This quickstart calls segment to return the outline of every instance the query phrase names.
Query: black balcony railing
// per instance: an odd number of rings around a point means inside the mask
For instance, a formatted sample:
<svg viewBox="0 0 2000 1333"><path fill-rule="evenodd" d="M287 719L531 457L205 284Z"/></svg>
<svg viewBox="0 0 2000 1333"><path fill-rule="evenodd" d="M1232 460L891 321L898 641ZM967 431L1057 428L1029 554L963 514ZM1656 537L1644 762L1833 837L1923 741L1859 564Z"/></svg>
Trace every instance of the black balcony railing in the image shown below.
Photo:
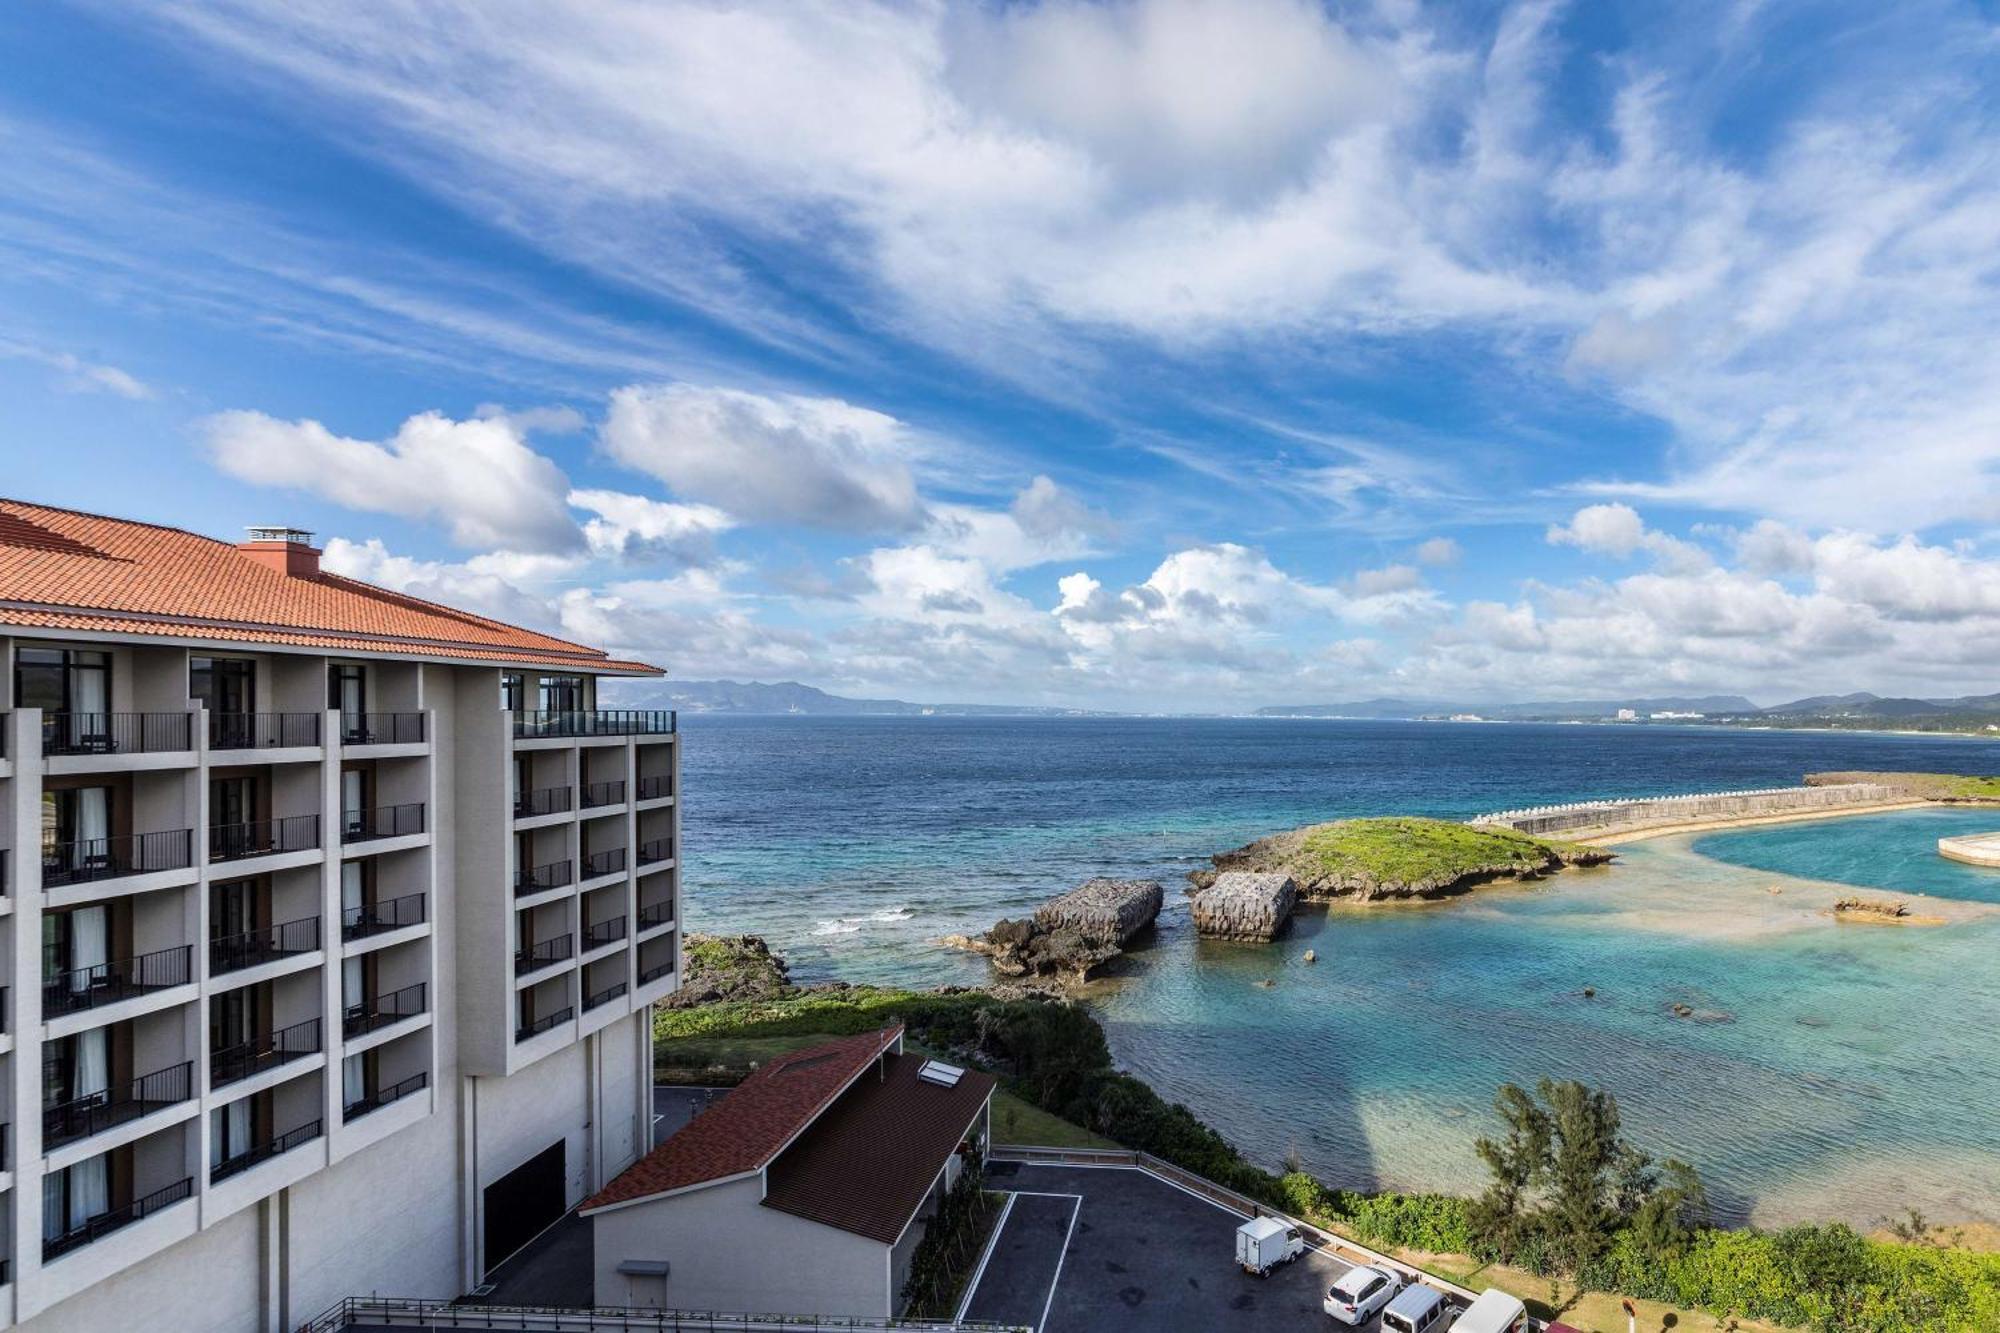
<svg viewBox="0 0 2000 1333"><path fill-rule="evenodd" d="M673 796L673 784L671 775L643 775L636 779L636 797L641 801Z"/></svg>
<svg viewBox="0 0 2000 1333"><path fill-rule="evenodd" d="M626 868L626 850L620 847L586 854L583 859L582 878L589 879L621 872Z"/></svg>
<svg viewBox="0 0 2000 1333"><path fill-rule="evenodd" d="M587 1011L626 994L628 989L627 983L621 980L605 988L589 995L584 999L583 1008Z"/></svg>
<svg viewBox="0 0 2000 1333"><path fill-rule="evenodd" d="M640 970L638 977L638 983L642 985L666 975L674 971L674 964L672 958L660 963Z"/></svg>
<svg viewBox="0 0 2000 1333"><path fill-rule="evenodd" d="M425 715L420 712L389 712L385 713L342 713L340 720L341 742L346 746L385 744L415 744L425 741Z"/></svg>
<svg viewBox="0 0 2000 1333"><path fill-rule="evenodd" d="M344 811L341 817L341 842L346 843L418 834L425 832L426 806L421 801L361 810Z"/></svg>
<svg viewBox="0 0 2000 1333"><path fill-rule="evenodd" d="M627 921L626 916L620 915L585 927L584 936L586 949L601 947L625 938L627 931Z"/></svg>
<svg viewBox="0 0 2000 1333"><path fill-rule="evenodd" d="M43 1108L43 1145L45 1151L96 1134L189 1099L193 1095L192 1060L151 1073L129 1083Z"/></svg>
<svg viewBox="0 0 2000 1333"><path fill-rule="evenodd" d="M73 969L59 970L62 959L52 948L44 950L43 1012L47 1016L91 1009L153 991L189 984L192 980L192 945L182 945L134 957Z"/></svg>
<svg viewBox="0 0 2000 1333"><path fill-rule="evenodd" d="M0 1033L6 1033L11 1031L11 1007L9 1003L11 996L11 988L7 986L0 986Z"/></svg>
<svg viewBox="0 0 2000 1333"><path fill-rule="evenodd" d="M211 1086L220 1086L237 1081L318 1052L322 1049L320 1019L312 1018L253 1039L214 1051L210 1054Z"/></svg>
<svg viewBox="0 0 2000 1333"><path fill-rule="evenodd" d="M623 803L625 799L626 785L623 779L585 784L582 789L581 806L586 809Z"/></svg>
<svg viewBox="0 0 2000 1333"><path fill-rule="evenodd" d="M643 930L671 923L674 918L672 899L662 902L641 906L637 913L637 927Z"/></svg>
<svg viewBox="0 0 2000 1333"><path fill-rule="evenodd" d="M259 856L312 850L321 846L319 814L303 814L276 819L212 826L208 832L208 858L212 863L238 860Z"/></svg>
<svg viewBox="0 0 2000 1333"><path fill-rule="evenodd" d="M567 711L526 710L513 713L513 726L515 738L572 737L670 734L676 731L676 714L670 710L601 710Z"/></svg>
<svg viewBox="0 0 2000 1333"><path fill-rule="evenodd" d="M517 976L542 968L567 959L573 956L574 937L567 933L518 949L515 956L515 967Z"/></svg>
<svg viewBox="0 0 2000 1333"><path fill-rule="evenodd" d="M425 894L418 892L367 905L361 905L344 909L342 915L342 940L352 940L420 924L425 920Z"/></svg>
<svg viewBox="0 0 2000 1333"><path fill-rule="evenodd" d="M314 916L298 919L251 931L217 938L210 942L210 971L217 974L231 972L319 949L321 945L320 917Z"/></svg>
<svg viewBox="0 0 2000 1333"><path fill-rule="evenodd" d="M561 813L571 809L572 789L566 785L531 790L517 795L514 805L515 818L524 818Z"/></svg>
<svg viewBox="0 0 2000 1333"><path fill-rule="evenodd" d="M321 744L322 714L314 712L287 712L283 713L208 713L209 746L211 750L230 750L315 747Z"/></svg>
<svg viewBox="0 0 2000 1333"><path fill-rule="evenodd" d="M652 865L673 859L675 854L674 838L665 837L642 841L637 848L637 861L640 866Z"/></svg>
<svg viewBox="0 0 2000 1333"><path fill-rule="evenodd" d="M41 845L43 887L56 887L158 871L184 870L193 866L193 830L183 829L64 842L45 839Z"/></svg>
<svg viewBox="0 0 2000 1333"><path fill-rule="evenodd" d="M517 871L515 891L519 897L563 887L574 881L574 864L567 859Z"/></svg>
<svg viewBox="0 0 2000 1333"><path fill-rule="evenodd" d="M45 713L43 720L43 753L50 756L151 753L191 750L193 745L192 714L185 712L169 713L105 712Z"/></svg>
<svg viewBox="0 0 2000 1333"><path fill-rule="evenodd" d="M107 1210L88 1219L81 1225L43 1241L43 1262L47 1263L87 1245L108 1234L192 1196L193 1178L189 1177L151 1193L129 1204Z"/></svg>
<svg viewBox="0 0 2000 1333"><path fill-rule="evenodd" d="M319 1138L323 1130L322 1121L315 1120L218 1162L210 1168L210 1184L217 1183Z"/></svg>
<svg viewBox="0 0 2000 1333"><path fill-rule="evenodd" d="M343 1012L343 1035L352 1038L372 1032L425 1012L427 995L425 982L412 985L358 1004L348 1006Z"/></svg>
<svg viewBox="0 0 2000 1333"><path fill-rule="evenodd" d="M365 1095L357 1101L345 1104L343 1110L343 1121L352 1121L424 1088L428 1083L428 1072L419 1072L392 1085Z"/></svg>
<svg viewBox="0 0 2000 1333"><path fill-rule="evenodd" d="M550 1030L574 1017L574 1009L566 1006L560 1009L529 1021L517 1028L516 1042L527 1040L539 1034Z"/></svg>

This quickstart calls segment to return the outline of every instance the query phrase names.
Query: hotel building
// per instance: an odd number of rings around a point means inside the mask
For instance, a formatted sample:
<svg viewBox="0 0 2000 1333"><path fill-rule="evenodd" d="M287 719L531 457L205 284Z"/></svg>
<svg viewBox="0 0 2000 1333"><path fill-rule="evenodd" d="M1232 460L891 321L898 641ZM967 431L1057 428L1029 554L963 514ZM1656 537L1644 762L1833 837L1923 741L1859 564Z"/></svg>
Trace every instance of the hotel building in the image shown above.
<svg viewBox="0 0 2000 1333"><path fill-rule="evenodd" d="M598 709L600 680L660 674L653 667L323 572L308 533L261 528L240 545L140 523L0 500L0 1283L0 1327L285 1330L352 1293L452 1297L651 1148L649 1012L678 985L678 753L672 713Z"/></svg>

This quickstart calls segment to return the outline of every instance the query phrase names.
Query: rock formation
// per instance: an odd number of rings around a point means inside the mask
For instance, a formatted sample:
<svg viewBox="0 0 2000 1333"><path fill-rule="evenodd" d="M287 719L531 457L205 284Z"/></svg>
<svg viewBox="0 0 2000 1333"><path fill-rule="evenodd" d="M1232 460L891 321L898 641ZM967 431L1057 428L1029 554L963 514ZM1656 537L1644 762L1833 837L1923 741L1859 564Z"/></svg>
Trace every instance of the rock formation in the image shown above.
<svg viewBox="0 0 2000 1333"><path fill-rule="evenodd" d="M986 955L997 972L1008 977L1051 976L1079 983L1105 963L1118 956L1133 936L1153 925L1165 895L1159 882L1096 878L1039 907L1032 918L1001 921L980 937L948 936L945 945Z"/></svg>
<svg viewBox="0 0 2000 1333"><path fill-rule="evenodd" d="M1188 879L1200 891L1233 870L1272 873L1292 877L1301 900L1357 902L1452 896L1491 881L1534 879L1566 866L1599 864L1613 859L1611 853L1597 848L1537 838L1507 830L1425 818L1391 817L1343 820L1280 833L1212 857L1216 869L1192 872Z"/></svg>
<svg viewBox="0 0 2000 1333"><path fill-rule="evenodd" d="M1193 896L1192 913L1197 932L1208 938L1269 941L1285 929L1297 899L1297 886L1287 874L1229 871L1222 873Z"/></svg>

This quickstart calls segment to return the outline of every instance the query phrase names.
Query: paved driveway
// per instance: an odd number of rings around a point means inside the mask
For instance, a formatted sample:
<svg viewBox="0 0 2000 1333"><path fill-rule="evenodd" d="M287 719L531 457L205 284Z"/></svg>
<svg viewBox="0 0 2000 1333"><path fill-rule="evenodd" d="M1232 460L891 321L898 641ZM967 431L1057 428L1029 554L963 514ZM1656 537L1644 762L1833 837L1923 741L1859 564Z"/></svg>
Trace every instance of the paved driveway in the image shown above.
<svg viewBox="0 0 2000 1333"><path fill-rule="evenodd" d="M1311 1330L1315 1333L1338 1333L1341 1327L1324 1314L1319 1303L1328 1284L1349 1267L1344 1261L1314 1251L1263 1280L1243 1273L1234 1264L1234 1233L1242 1218L1140 1171L993 1163L989 1169L991 1188L1018 1193L965 1311L966 1318L1024 1324L1046 1333L1206 1333L1210 1330Z"/></svg>

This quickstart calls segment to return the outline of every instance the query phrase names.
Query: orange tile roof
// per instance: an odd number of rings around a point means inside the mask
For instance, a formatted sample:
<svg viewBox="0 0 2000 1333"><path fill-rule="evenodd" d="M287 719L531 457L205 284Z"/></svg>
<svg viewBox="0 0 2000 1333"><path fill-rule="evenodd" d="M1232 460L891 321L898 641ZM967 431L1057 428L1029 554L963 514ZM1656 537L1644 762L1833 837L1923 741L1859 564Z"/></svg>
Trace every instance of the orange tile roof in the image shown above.
<svg viewBox="0 0 2000 1333"><path fill-rule="evenodd" d="M816 1118L880 1055L892 1048L904 1029L899 1025L889 1030L847 1038L793 1053L767 1063L720 1100L584 1202L585 1212L760 1170Z"/></svg>
<svg viewBox="0 0 2000 1333"><path fill-rule="evenodd" d="M179 529L0 499L0 624L161 637L205 639L569 667L587 671L662 674L644 663L615 660L599 650L329 573L292 577L246 556L233 545Z"/></svg>

